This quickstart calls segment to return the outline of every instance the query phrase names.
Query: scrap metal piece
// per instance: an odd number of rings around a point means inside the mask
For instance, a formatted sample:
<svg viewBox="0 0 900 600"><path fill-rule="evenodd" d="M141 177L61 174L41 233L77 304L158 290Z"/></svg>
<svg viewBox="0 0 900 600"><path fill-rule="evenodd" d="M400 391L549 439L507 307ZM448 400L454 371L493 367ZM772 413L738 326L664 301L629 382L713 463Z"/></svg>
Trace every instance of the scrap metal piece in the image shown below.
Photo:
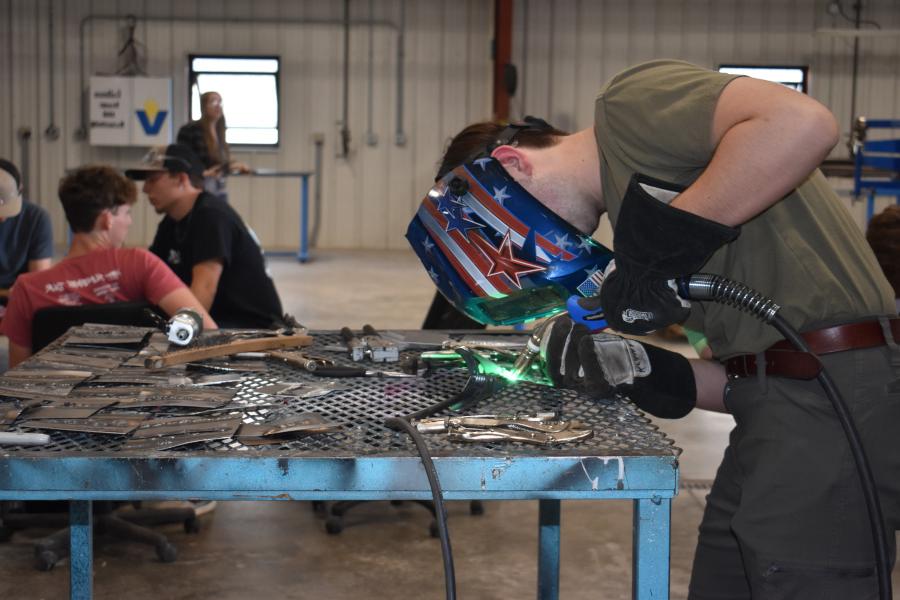
<svg viewBox="0 0 900 600"><path fill-rule="evenodd" d="M22 428L32 429L79 432L122 436L127 435L135 430L149 417L149 413L123 413L119 414L97 415L84 419L59 419L31 420L20 423Z"/></svg>
<svg viewBox="0 0 900 600"><path fill-rule="evenodd" d="M122 445L121 450L131 452L144 453L152 451L163 451L201 442L220 440L231 438L233 434L226 431L219 431L217 432L208 432L192 433L158 437L139 439L129 439Z"/></svg>
<svg viewBox="0 0 900 600"><path fill-rule="evenodd" d="M186 369L193 371L202 370L225 373L240 372L265 372L269 368L263 360L239 360L217 359L212 359L201 362L194 362L186 363Z"/></svg>
<svg viewBox="0 0 900 600"><path fill-rule="evenodd" d="M253 438L277 436L284 436L288 434L299 434L328 433L340 430L340 425L328 421L318 413L300 413L302 414L284 417L263 423L243 423L235 437L242 442L247 438Z"/></svg>
<svg viewBox="0 0 900 600"><path fill-rule="evenodd" d="M211 388L194 389L182 386L164 387L92 387L76 389L66 400L76 401L82 397L105 398L115 401L118 407L136 408L151 407L179 407L208 409L221 407L231 402L237 393L237 389Z"/></svg>
<svg viewBox="0 0 900 600"><path fill-rule="evenodd" d="M132 435L132 439L140 439L214 432L227 433L224 437L231 437L241 425L241 417L200 418L192 417L190 418L159 418L144 422Z"/></svg>
<svg viewBox="0 0 900 600"><path fill-rule="evenodd" d="M115 347L138 348L143 346L148 336L157 330L148 327L118 326L99 324L86 324L74 329L62 342L62 347L97 347L106 348Z"/></svg>
<svg viewBox="0 0 900 600"><path fill-rule="evenodd" d="M36 399L28 399L23 401L17 400L10 402L6 402L0 403L0 425L10 425L26 410L33 407L38 406L42 403L42 400Z"/></svg>
<svg viewBox="0 0 900 600"><path fill-rule="evenodd" d="M286 396L304 399L308 399L323 396L338 391L349 389L350 388L335 381L327 381L327 382L312 384L308 383L284 382L271 384L254 389L255 391L264 394L274 396Z"/></svg>
<svg viewBox="0 0 900 600"><path fill-rule="evenodd" d="M92 373L85 376L66 376L52 377L41 371L35 371L35 376L25 377L20 375L25 371L19 371L15 374L9 371L7 376L0 377L0 395L16 397L28 397L32 394L51 396L66 396L77 385L89 377Z"/></svg>
<svg viewBox="0 0 900 600"><path fill-rule="evenodd" d="M52 405L34 408L27 411L24 416L31 420L56 419L85 419L100 411L102 407L97 407L79 406L75 407L53 406Z"/></svg>

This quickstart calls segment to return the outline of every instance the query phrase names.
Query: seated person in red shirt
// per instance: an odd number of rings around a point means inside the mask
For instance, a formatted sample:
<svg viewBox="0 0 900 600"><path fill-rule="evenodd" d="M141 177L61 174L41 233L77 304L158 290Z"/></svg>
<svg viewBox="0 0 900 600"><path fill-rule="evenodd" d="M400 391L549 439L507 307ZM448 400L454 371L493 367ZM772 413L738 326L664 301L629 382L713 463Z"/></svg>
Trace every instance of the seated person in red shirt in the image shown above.
<svg viewBox="0 0 900 600"><path fill-rule="evenodd" d="M204 328L215 329L216 324L193 294L160 258L141 248L122 248L132 221L131 207L137 198L134 184L109 166L85 166L65 177L60 183L59 196L73 234L69 251L62 261L48 270L20 275L11 293L6 315L0 327L0 332L8 336L10 368L32 355L32 320L36 311L49 306L71 306L145 300L159 307L170 316L183 307L191 308L203 316Z"/></svg>

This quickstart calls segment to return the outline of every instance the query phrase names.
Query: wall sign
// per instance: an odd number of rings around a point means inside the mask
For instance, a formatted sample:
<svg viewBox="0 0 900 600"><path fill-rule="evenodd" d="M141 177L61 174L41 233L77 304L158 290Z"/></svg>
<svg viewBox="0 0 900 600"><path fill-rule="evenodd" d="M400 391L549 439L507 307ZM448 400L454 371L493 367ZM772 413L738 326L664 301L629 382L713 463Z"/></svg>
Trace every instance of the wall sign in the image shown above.
<svg viewBox="0 0 900 600"><path fill-rule="evenodd" d="M170 78L92 76L90 80L90 145L129 146L143 146L166 145L172 141L172 83Z"/></svg>

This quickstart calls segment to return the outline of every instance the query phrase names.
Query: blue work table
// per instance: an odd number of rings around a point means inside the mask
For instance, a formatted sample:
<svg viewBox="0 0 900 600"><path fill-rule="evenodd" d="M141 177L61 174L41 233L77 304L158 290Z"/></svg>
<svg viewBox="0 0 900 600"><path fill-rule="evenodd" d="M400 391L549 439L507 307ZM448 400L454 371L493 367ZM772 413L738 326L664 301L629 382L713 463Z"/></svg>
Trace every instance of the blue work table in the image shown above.
<svg viewBox="0 0 900 600"><path fill-rule="evenodd" d="M229 177L253 177L298 178L300 182L300 194L299 199L300 203L299 220L299 243L297 252L267 251L266 255L277 256L291 255L296 257L299 262L304 263L309 259L308 222L309 216L309 179L314 173L305 171L281 171L260 168L247 173L232 173Z"/></svg>
<svg viewBox="0 0 900 600"><path fill-rule="evenodd" d="M383 426L384 417L408 413L455 395L467 382L462 369L440 371L429 376L406 379L353 378L339 380L347 388L319 398L297 399L272 409L269 397L254 390L269 383L289 381L323 383L305 372L273 361L266 372L248 373L237 396L244 422L263 422L277 415L315 412L340 425L342 430L264 446L248 447L233 439L199 443L180 449L135 454L122 449L122 439L71 432L54 432L50 446L0 448L0 500L71 500L71 598L88 599L92 594L92 502L98 500L208 499L223 500L428 500L432 493L411 439ZM545 600L559 597L560 500L632 499L634 508L633 595L637 599L668 598L671 499L678 489L678 449L643 415L622 398L595 401L576 393L527 384L508 386L466 412L470 414L558 411L565 420L577 420L594 430L593 439L547 447L506 442L452 443L442 434L425 435L446 500L539 500L538 597ZM335 343L337 335L317 336L317 344ZM328 354L313 347L309 353Z"/></svg>

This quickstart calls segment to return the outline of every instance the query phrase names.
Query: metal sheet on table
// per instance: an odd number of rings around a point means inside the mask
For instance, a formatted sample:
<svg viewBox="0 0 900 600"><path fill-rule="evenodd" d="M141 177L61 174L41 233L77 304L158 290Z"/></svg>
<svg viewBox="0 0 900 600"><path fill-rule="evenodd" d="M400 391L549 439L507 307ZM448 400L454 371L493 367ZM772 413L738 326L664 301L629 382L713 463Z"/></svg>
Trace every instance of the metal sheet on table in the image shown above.
<svg viewBox="0 0 900 600"><path fill-rule="evenodd" d="M256 389L277 382L322 383L307 372L270 360L266 373L249 373L239 387L233 403L243 408L227 414L240 416L244 423L265 423L312 412L341 426L340 431L284 441L279 445L248 447L233 439L207 441L167 451L171 455L213 456L238 450L244 455L289 457L408 456L415 454L414 446L407 436L386 428L383 423L386 417L407 414L452 397L464 386L467 376L463 370L439 371L426 377L401 379L379 378L351 378L340 380L348 389L318 398L288 398L272 407L272 397L259 393ZM558 456L677 456L681 451L626 399L614 398L597 401L568 390L561 390L525 383L509 387L468 410L470 414L558 411L562 419L581 421L594 429L594 437L579 443L539 448L519 443L455 443L440 435L426 437L430 452L436 456ZM39 448L7 447L5 453L26 455L45 454L79 456L103 455L122 451L123 440L70 432L53 432L50 444ZM317 342L307 351L332 357L339 364L355 364L339 353L328 353L317 348L340 343L337 334L314 334Z"/></svg>

